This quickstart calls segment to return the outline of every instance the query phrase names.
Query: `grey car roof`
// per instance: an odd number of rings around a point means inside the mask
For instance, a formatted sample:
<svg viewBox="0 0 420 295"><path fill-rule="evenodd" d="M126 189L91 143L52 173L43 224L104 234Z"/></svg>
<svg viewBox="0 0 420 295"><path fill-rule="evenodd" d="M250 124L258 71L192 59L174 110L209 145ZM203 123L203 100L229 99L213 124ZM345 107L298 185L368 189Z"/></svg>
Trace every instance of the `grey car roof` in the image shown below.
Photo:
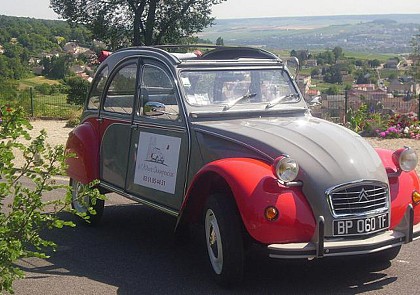
<svg viewBox="0 0 420 295"><path fill-rule="evenodd" d="M153 57L165 62L175 67L180 66L206 65L209 66L225 65L252 64L261 64L265 65L270 64L277 65L283 65L282 60L272 53L259 48L247 47L204 46L202 47L211 49L210 51L198 56L191 52L186 53L172 52L175 48L180 47L184 51L190 49L193 51L193 48L201 48L201 46L184 46L169 45L165 46L161 46L151 47L145 46L124 48L113 53L104 61L102 66L106 64L110 67L113 68L121 61L133 56L142 56Z"/></svg>

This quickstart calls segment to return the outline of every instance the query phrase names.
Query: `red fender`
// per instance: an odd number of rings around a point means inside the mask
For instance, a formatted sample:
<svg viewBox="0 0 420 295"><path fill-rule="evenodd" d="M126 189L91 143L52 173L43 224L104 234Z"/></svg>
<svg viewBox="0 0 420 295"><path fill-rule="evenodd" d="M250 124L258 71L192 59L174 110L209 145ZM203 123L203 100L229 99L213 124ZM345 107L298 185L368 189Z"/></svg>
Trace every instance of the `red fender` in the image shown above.
<svg viewBox="0 0 420 295"><path fill-rule="evenodd" d="M415 171L410 172L403 172L397 177L390 177L389 180L391 199L391 229L395 228L401 221L406 211L407 205L412 204L414 208L414 224L420 223L420 206L413 204L412 198L412 194L414 190L420 191L420 184L419 179ZM397 172L397 168L392 159L393 150L377 149L376 150L380 157L385 168L388 173L393 173Z"/></svg>
<svg viewBox="0 0 420 295"><path fill-rule="evenodd" d="M271 166L261 161L247 158L228 158L209 163L198 172L192 183L182 206L182 212L183 212L193 191L196 190L195 185L206 184L201 180L201 176L209 173L216 174L224 179L230 188L240 213L244 225L250 235L256 240L264 244L277 243L302 242L310 241L315 231L316 223L310 206L300 188L290 188L279 185L276 179L272 173ZM268 221L264 216L264 211L269 206L275 206L280 212L278 219L274 221ZM200 194L205 195L204 189L209 190L204 186L200 186Z"/></svg>
<svg viewBox="0 0 420 295"><path fill-rule="evenodd" d="M67 159L68 168L67 171L68 175L72 178L86 184L96 179L99 179L99 137L97 132L93 125L89 122L85 122L78 126L72 131L70 133L66 145L66 153L75 155Z"/></svg>

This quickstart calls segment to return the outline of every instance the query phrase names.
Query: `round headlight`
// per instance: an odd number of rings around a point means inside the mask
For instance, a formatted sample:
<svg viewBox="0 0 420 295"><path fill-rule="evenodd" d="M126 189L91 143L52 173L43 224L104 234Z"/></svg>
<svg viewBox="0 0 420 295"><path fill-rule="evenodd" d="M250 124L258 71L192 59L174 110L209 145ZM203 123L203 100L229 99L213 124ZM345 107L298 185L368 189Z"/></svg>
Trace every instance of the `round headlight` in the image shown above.
<svg viewBox="0 0 420 295"><path fill-rule="evenodd" d="M287 156L281 156L275 160L272 166L273 172L274 174L280 181L285 183L294 181L298 175L299 171L299 166L297 162Z"/></svg>
<svg viewBox="0 0 420 295"><path fill-rule="evenodd" d="M418 161L418 157L416 151L408 147L405 147L394 152L393 157L393 161L397 168L403 171L408 172L413 170L416 168Z"/></svg>

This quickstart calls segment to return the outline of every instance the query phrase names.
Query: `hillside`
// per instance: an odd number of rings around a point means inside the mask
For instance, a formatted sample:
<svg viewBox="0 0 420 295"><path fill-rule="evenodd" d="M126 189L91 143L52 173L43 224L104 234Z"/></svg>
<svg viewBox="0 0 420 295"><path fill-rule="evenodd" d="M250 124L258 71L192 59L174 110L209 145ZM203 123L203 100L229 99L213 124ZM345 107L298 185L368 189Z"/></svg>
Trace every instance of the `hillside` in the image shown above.
<svg viewBox="0 0 420 295"><path fill-rule="evenodd" d="M271 49L281 49L285 50L298 49L324 49L339 46L344 48L348 51L383 53L407 53L411 51L410 42L413 36L420 33L420 15L365 15L363 16L328 16L306 17L271 18L233 19L216 20L215 24L198 36L203 39L208 39L214 42L219 37L223 38L225 45L250 45L265 46Z"/></svg>

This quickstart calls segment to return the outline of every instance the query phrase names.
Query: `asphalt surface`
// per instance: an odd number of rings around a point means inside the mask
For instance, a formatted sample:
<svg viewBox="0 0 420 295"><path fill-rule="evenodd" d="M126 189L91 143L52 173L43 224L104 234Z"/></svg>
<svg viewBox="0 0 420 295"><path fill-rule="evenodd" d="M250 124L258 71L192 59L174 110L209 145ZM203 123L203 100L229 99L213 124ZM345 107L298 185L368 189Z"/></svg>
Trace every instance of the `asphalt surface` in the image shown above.
<svg viewBox="0 0 420 295"><path fill-rule="evenodd" d="M19 265L26 271L26 278L15 282L14 287L16 294L175 294L365 294L420 294L420 253L420 241L405 246L398 257L391 263L380 264L362 257L352 257L348 258L292 261L281 261L269 259L257 251L249 253L246 265L244 283L232 290L225 290L218 287L212 278L201 234L196 228L191 239L180 241L174 238L173 230L176 220L172 217L111 194L107 203L102 221L98 226L94 227L79 223L77 227L45 232L45 237L54 241L60 246L47 260L33 258L20 260ZM73 216L64 215L61 217L77 221ZM50 195L46 198L52 198L56 196Z"/></svg>

